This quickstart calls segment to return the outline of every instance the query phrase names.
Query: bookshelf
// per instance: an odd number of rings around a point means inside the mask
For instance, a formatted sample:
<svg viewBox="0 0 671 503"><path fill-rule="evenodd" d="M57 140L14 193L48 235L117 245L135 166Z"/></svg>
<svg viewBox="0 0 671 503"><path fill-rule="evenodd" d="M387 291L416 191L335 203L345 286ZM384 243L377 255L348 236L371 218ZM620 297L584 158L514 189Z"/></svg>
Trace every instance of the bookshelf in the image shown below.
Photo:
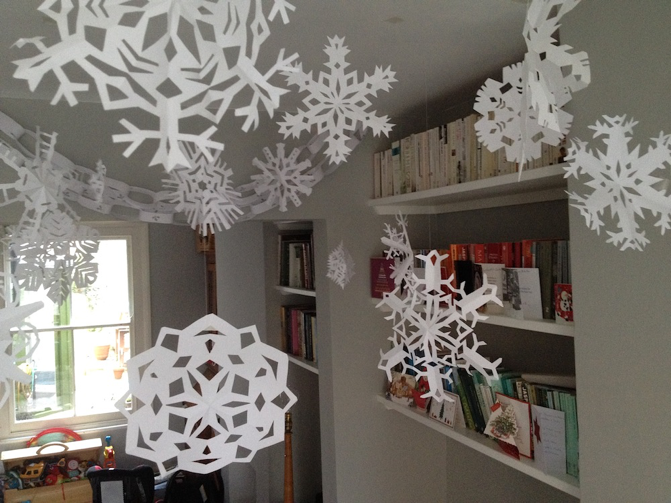
<svg viewBox="0 0 671 503"><path fill-rule="evenodd" d="M455 237L455 242L490 242L489 233L494 229L483 219L491 218L493 210L510 206L509 214L524 215L506 228L514 233L524 233L522 227L529 219L542 220L542 214L551 209L565 208L567 184L564 174L565 163L524 170L521 175L513 173L431 189L368 200L368 204L378 215L430 215L432 220L430 242L441 242L445 236L440 236L440 229L450 229L450 224L464 217L473 221L475 239L470 233L468 238ZM453 429L430 418L420 409L412 408L392 402L383 395L378 395L375 399L387 409L395 411L456 441L485 455L575 497L580 497L579 480L568 475L557 477L546 474L528 459L517 460L504 453L495 442L485 436L465 428ZM500 315L491 315L478 323L519 331L532 332L557 336L551 343L569 347L572 355L575 332L574 324L559 324L552 320L522 320ZM526 346L517 349L523 359L543 358L533 354L542 352ZM534 334L530 334L531 339L524 337L524 341L548 341L547 337L534 339ZM375 306L381 299L371 299ZM546 228L546 223L541 221L540 227ZM505 241L499 237L492 241ZM549 237L554 230L548 229ZM572 362L566 361L568 368Z"/></svg>
<svg viewBox="0 0 671 503"><path fill-rule="evenodd" d="M553 487L578 498L580 497L580 490L576 479L567 475L561 478L548 475L536 467L533 461L525 458L518 460L504 453L494 441L480 434L465 428L454 429L428 417L422 409L412 408L392 402L382 395L378 395L376 399L378 403L382 404L386 409L395 411L458 442L500 462L505 465L524 473Z"/></svg>

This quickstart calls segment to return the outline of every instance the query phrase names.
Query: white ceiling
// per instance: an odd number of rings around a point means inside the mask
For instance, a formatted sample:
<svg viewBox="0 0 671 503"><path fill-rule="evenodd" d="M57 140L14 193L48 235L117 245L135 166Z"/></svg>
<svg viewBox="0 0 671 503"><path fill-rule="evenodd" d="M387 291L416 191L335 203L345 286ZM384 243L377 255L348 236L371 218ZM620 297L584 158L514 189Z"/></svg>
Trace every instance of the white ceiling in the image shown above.
<svg viewBox="0 0 671 503"><path fill-rule="evenodd" d="M525 0L290 0L297 10L290 14L290 23L284 26L278 18L270 24L270 36L261 49L260 67L275 59L280 48L285 48L288 54L297 52L305 70L321 71L328 58L323 51L328 36L343 36L350 52L347 58L351 69L372 74L376 66L391 67L396 73L397 80L390 93L380 93L373 100L373 109L380 115L388 115L395 118L413 111L454 105L474 96L475 92L488 76L500 77L501 67L522 60L525 49L522 33L526 6ZM58 41L56 25L37 10L43 0L0 0L0 109L9 103L15 118L27 128L34 129L44 116L44 127L58 127L61 137L70 129L68 112L61 111L58 121L49 121L49 105L55 86L47 80L32 94L26 83L13 78L13 61L34 54L12 45L20 38L43 36L47 46ZM96 131L110 143L111 132L103 131L115 124L118 118L103 117L104 111L95 104L79 105L80 113L86 109L88 123L95 123L90 114L101 114ZM293 111L302 97L294 94L283 98L281 109ZM72 146L75 163L91 163L89 158L79 159ZM96 101L94 96L83 96L81 101ZM231 115L223 121L239 121ZM86 4L90 0L73 0ZM61 103L60 110L70 108ZM117 145L119 153L124 147Z"/></svg>

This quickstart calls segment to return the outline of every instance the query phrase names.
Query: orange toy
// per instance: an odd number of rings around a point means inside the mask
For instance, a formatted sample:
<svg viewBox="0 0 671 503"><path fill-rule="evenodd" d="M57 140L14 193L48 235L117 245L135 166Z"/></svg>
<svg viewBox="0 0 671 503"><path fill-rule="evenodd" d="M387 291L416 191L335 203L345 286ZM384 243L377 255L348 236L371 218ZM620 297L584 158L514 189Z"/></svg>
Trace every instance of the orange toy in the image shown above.
<svg viewBox="0 0 671 503"><path fill-rule="evenodd" d="M104 449L104 455L103 468L116 468L116 465L114 449L111 443L111 436L107 435L105 438L107 444Z"/></svg>

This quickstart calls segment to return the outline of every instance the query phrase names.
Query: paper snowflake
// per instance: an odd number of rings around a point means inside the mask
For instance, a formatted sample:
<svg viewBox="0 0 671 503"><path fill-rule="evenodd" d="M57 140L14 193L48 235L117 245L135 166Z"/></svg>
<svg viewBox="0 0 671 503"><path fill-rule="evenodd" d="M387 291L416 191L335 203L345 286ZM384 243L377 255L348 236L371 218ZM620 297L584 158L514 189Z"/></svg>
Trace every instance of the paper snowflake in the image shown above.
<svg viewBox="0 0 671 503"><path fill-rule="evenodd" d="M385 232L386 236L381 239L382 243L389 248L385 251L387 259L394 259L393 271L391 276L396 286L400 286L413 280L413 271L414 253L411 246L407 230L407 218L399 213L396 218L399 227L397 228L385 223Z"/></svg>
<svg viewBox="0 0 671 503"><path fill-rule="evenodd" d="M608 238L607 242L619 247L621 251L632 249L642 251L649 241L638 223L646 217L646 209L657 219L655 225L663 236L671 227L671 198L668 194L669 172L671 165L671 136L660 133L659 137L653 139L645 154L640 155L640 144L630 150L629 145L637 122L624 116L613 117L603 116L604 121L589 127L594 131L593 139L600 138L606 146L605 152L590 149L586 142L575 139L568 150L566 177L585 175L591 178L583 184L592 191L581 195L575 192L569 193L571 205L579 210L589 228L599 234L602 227L607 229ZM604 212L610 210L610 219L604 222Z"/></svg>
<svg viewBox="0 0 671 503"><path fill-rule="evenodd" d="M286 157L284 143L278 143L275 157L268 148L263 148L266 163L254 158L252 164L260 170L262 174L252 175L251 179L255 182L255 191L263 201L262 206L278 206L280 211L287 211L287 200L291 200L296 208L301 205L300 194L307 196L311 193L315 180L313 175L306 173L312 167L309 160L298 161L300 150L296 147L288 157Z"/></svg>
<svg viewBox="0 0 671 503"><path fill-rule="evenodd" d="M497 378L497 368L502 359L491 362L478 353L479 348L486 344L477 338L474 328L478 321L487 318L477 311L488 302L502 303L496 296L496 286L488 283L484 277L483 285L473 292L467 294L462 287L456 289L452 284L453 278L441 278L441 263L449 257L441 254L433 249L429 254L416 256L425 263L425 278L421 279L414 275L405 294L400 294L400 287L390 294L386 294L377 307L391 309L391 314L385 318L393 322L392 349L385 353L381 352L381 358L378 368L385 371L391 382L391 370L400 364L405 372L410 368L420 377L426 377L430 390L422 396L443 400L453 401L444 391L444 381L452 382L451 373L454 368L476 369L489 380Z"/></svg>
<svg viewBox="0 0 671 503"><path fill-rule="evenodd" d="M20 369L17 365L30 359L39 342L38 334L32 327L24 322L26 318L43 307L43 303L39 302L23 306L12 306L0 309L0 408L2 408L9 396L13 381L26 384L30 382L30 376ZM16 330L13 334L9 330Z"/></svg>
<svg viewBox="0 0 671 503"><path fill-rule="evenodd" d="M389 122L387 116L379 117L373 112L367 110L371 105L368 95L376 96L378 91L389 91L391 82L396 82L394 74L389 67L385 70L377 66L373 75L366 75L360 83L356 71L346 73L345 69L350 65L344 60L349 51L344 44L344 38L336 37L328 38L329 42L325 49L330 61L326 65L330 70L330 74L320 72L318 81L313 79L312 72L304 73L299 63L291 72L285 72L288 83L297 86L300 92L310 93L303 101L306 110L299 109L296 114L285 113L283 121L279 122L280 132L286 139L290 135L297 139L303 131L310 131L313 125L317 127L317 133L328 132L328 146L326 153L332 163L343 163L351 150L346 144L349 132L354 132L359 122L370 128L376 136L381 133L388 134L392 126Z"/></svg>
<svg viewBox="0 0 671 503"><path fill-rule="evenodd" d="M350 254L342 242L329 254L328 261L328 268L327 277L333 281L343 289L348 284L355 273L354 270L354 262Z"/></svg>
<svg viewBox="0 0 671 503"><path fill-rule="evenodd" d="M506 157L509 162L516 162L522 165L526 162L540 157L542 153L541 144L558 145L570 127L572 118L568 113L562 110L557 111L562 131L556 131L548 127L543 127L539 124L537 112L529 105L526 96L526 63L518 63L503 68L503 78L501 83L493 79L488 79L478 92L473 109L483 116L476 122L475 127L479 140L492 152L505 147Z"/></svg>
<svg viewBox="0 0 671 503"><path fill-rule="evenodd" d="M171 178L164 181L164 185L168 190L170 201L176 204L176 211L184 212L187 216L189 224L195 229L199 226L201 233L205 236L209 230L212 234L215 230L229 229L238 217L243 214L242 210L236 206L236 200L240 197L239 193L232 188L231 179L233 173L220 158L221 151L216 152L211 162L202 152L198 152L187 145L184 145L185 154L189 160L188 167L179 167L170 172Z"/></svg>
<svg viewBox="0 0 671 503"><path fill-rule="evenodd" d="M567 119L560 110L571 98L572 93L585 88L591 80L588 57L586 52L572 53L573 47L566 45L559 45L555 38L560 26L559 22L562 17L576 6L580 0L534 0L529 7L523 32L527 47L525 58L527 66L529 103L536 113L539 124L543 127L566 134L565 130Z"/></svg>
<svg viewBox="0 0 671 503"><path fill-rule="evenodd" d="M128 419L126 449L128 453L154 461L163 475L176 468L198 473L211 473L233 462L249 462L258 450L282 441L284 434L284 414L297 400L287 386L288 360L287 355L261 342L255 326L237 329L211 313L181 331L163 328L154 347L128 360L129 392L117 403L117 407ZM127 411L124 403L130 394L134 397L138 406L135 410Z"/></svg>
<svg viewBox="0 0 671 503"><path fill-rule="evenodd" d="M99 246L98 233L89 227L81 225L75 226L69 216L62 213L53 213L44 219L44 224L50 235L49 239L33 241L26 239L22 234L13 234L9 246L12 254L13 274L20 288L30 291L36 291L43 287L52 301L59 305L69 296L72 284L79 288L85 288L93 284L97 279L98 265L94 260Z"/></svg>
<svg viewBox="0 0 671 503"><path fill-rule="evenodd" d="M168 172L178 165L188 165L179 143L193 143L208 156L210 149L222 149L223 145L211 139L216 128L212 126L197 134L186 133L179 128L184 120L198 116L218 124L235 97L247 90L246 105L237 107L235 113L245 118L243 130L258 126L261 106L271 117L279 105L280 96L288 91L270 84L272 76L289 68L298 56L285 57L283 48L270 68L257 68L261 46L269 35L268 21L279 15L286 24L292 5L285 0L273 0L270 15L265 16L262 0L159 0L135 2L120 2L116 0L99 0L93 3L78 0L76 8L72 1L45 0L38 10L56 22L61 40L48 47L40 38L19 39L17 46L33 45L39 54L14 62L17 66L14 76L27 81L30 89L34 91L45 75L51 73L58 79L59 86L52 103L65 99L72 106L78 102L77 93L88 91L88 83L72 81L65 70L73 62L93 79L104 110L139 108L159 119L159 128L143 130L125 119L120 122L128 132L113 136L115 142L130 143L124 154L129 157L146 140L159 141L151 165L162 164Z"/></svg>

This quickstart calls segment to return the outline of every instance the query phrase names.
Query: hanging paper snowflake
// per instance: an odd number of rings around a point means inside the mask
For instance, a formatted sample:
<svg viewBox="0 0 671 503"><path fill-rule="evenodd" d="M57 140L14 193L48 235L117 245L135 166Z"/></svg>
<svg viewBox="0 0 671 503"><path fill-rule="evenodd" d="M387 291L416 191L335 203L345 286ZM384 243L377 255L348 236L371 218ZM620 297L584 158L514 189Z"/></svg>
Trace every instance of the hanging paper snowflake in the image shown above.
<svg viewBox="0 0 671 503"><path fill-rule="evenodd" d="M181 331L163 328L154 347L128 360L129 392L117 402L117 407L128 419L126 449L128 453L156 462L163 475L175 468L198 473L214 472L233 462L249 462L258 450L282 441L284 433L284 414L297 400L287 386L288 360L287 355L261 342L255 327L237 329L211 313ZM136 399L138 409L127 411L124 403L130 394Z"/></svg>
<svg viewBox="0 0 671 503"><path fill-rule="evenodd" d="M262 199L261 207L270 206L278 206L281 212L287 211L287 199L291 200L296 208L302 204L298 194L309 195L315 182L314 176L307 173L311 166L310 160L298 161L298 157L301 149L295 148L290 155L286 157L284 143L277 143L277 155L273 156L269 148L264 148L263 152L266 159L265 163L254 157L252 164L261 170L262 174L252 175L251 177L255 184L254 190Z"/></svg>
<svg viewBox="0 0 671 503"><path fill-rule="evenodd" d="M534 0L529 7L523 32L527 47L526 59L528 78L528 94L530 107L535 110L540 126L565 134L566 118L562 116L560 109L571 99L572 93L585 88L589 84L591 77L587 52L572 53L573 47L566 45L558 45L558 41L554 38L560 27L559 20L577 5L580 0Z"/></svg>
<svg viewBox="0 0 671 503"><path fill-rule="evenodd" d="M503 78L501 83L493 79L488 79L478 92L474 109L483 116L476 122L475 127L479 140L492 152L505 147L507 161L522 164L540 157L542 153L541 144L558 145L570 127L572 118L566 111L558 110L559 121L561 125L559 132L539 124L537 113L526 101L526 72L525 63L518 63L503 68Z"/></svg>
<svg viewBox="0 0 671 503"><path fill-rule="evenodd" d="M9 244L13 265L13 275L21 288L30 291L36 291L43 287L47 292L47 296L54 302L59 305L69 296L72 283L78 288L85 288L93 284L97 278L98 266L94 259L99 247L98 233L92 229L82 225L76 226L69 216L63 213L55 212L45 217L43 223L51 237L47 240L30 241L21 234L13 234Z"/></svg>
<svg viewBox="0 0 671 503"><path fill-rule="evenodd" d="M12 381L25 384L30 383L30 376L16 366L21 363L30 359L39 342L37 332L23 322L26 318L43 307L43 303L39 302L23 306L13 306L0 309L0 408L3 407L10 393ZM18 330L15 334L10 333L11 329Z"/></svg>
<svg viewBox="0 0 671 503"><path fill-rule="evenodd" d="M381 133L388 134L393 126L389 122L387 116L377 117L375 113L367 110L371 105L368 95L376 96L378 91L389 91L391 82L397 82L390 68L377 67L373 75L365 75L363 80L359 82L356 70L346 74L345 69L350 65L344 60L349 50L344 44L344 38L335 37L328 39L330 43L324 48L330 60L326 65L332 73L320 72L319 80L313 80L312 72L304 73L299 63L292 72L285 72L288 83L297 86L300 92L306 92L310 94L302 101L307 108L294 114L286 113L283 121L279 122L280 132L286 139L290 135L297 139L303 131L310 131L313 125L317 127L318 133L328 132L326 153L332 163L343 163L351 150L346 144L348 133L356 130L358 123L371 128L375 136Z"/></svg>
<svg viewBox="0 0 671 503"><path fill-rule="evenodd" d="M385 232L386 236L381 239L382 243L387 246L386 257L395 261L392 267L393 271L391 276L396 286L400 286L413 280L413 273L414 253L411 247L407 230L407 220L405 216L399 214L395 217L400 228L392 227L389 224L385 224Z"/></svg>
<svg viewBox="0 0 671 503"><path fill-rule="evenodd" d="M285 0L273 0L269 17L264 14L262 0L159 0L136 2L124 2L105 0L74 6L72 2L47 0L38 9L57 23L61 41L47 47L41 38L20 39L17 46L33 45L37 50L37 55L16 62L15 78L26 80L31 90L35 90L45 75L52 72L58 80L59 87L53 99L53 105L63 98L72 106L78 102L77 94L88 90L89 84L70 80L65 68L73 62L92 78L105 110L139 108L159 119L159 128L143 130L125 119L120 122L128 132L113 136L115 142L131 143L124 153L128 157L146 140L155 140L159 143L150 165L161 164L169 171L188 162L180 148L181 143L193 143L208 157L210 149L221 150L223 145L211 139L216 128L212 126L198 134L190 134L179 129L185 119L199 116L218 124L240 92L248 91L247 105L236 107L236 115L245 117L244 130L258 126L260 106L272 117L285 90L269 83L274 75L289 68L298 55L285 57L283 48L269 69L257 69L260 48L269 35L268 19L272 20L279 14L285 23L294 7Z"/></svg>
<svg viewBox="0 0 671 503"><path fill-rule="evenodd" d="M195 229L199 226L201 234L207 235L208 231L212 233L216 230L228 229L243 212L235 204L241 195L231 187L232 170L220 159L221 151L217 151L211 162L204 154L193 149L189 145L184 145L185 154L189 160L188 167L179 167L170 172L171 178L164 181L164 185L169 191L169 200L177 204L175 210L186 213L190 226Z"/></svg>
<svg viewBox="0 0 671 503"><path fill-rule="evenodd" d="M330 253L328 260L328 268L327 277L332 280L343 289L348 284L355 273L354 270L354 262L350 254L342 242Z"/></svg>
<svg viewBox="0 0 671 503"><path fill-rule="evenodd" d="M628 145L632 138L633 129L637 122L624 116L613 117L603 116L604 122L598 122L589 128L595 131L593 138L601 138L606 147L605 152L591 150L586 142L575 139L568 151L566 177L584 175L592 179L583 183L592 191L584 194L569 193L572 206L578 208L588 227L599 234L602 227L609 229L607 242L619 247L621 251L632 249L642 251L649 241L645 236L645 231L640 229L639 221L645 218L644 210L648 210L657 220L655 225L663 236L671 227L671 198L668 194L669 172L671 165L671 136L660 133L659 137L651 140L653 144L644 155L640 155L640 146L630 149ZM604 212L610 210L610 219L604 222Z"/></svg>
<svg viewBox="0 0 671 503"><path fill-rule="evenodd" d="M378 368L385 371L390 382L392 369L398 365L403 366L403 373L410 369L420 377L424 376L428 382L430 390L421 397L453 401L444 391L443 381L451 381L452 368L476 369L489 380L497 378L497 368L501 361L490 362L478 353L478 349L486 343L479 341L473 329L478 321L487 318L477 311L489 301L502 305L496 294L496 286L488 283L485 275L482 287L468 294L461 288L455 288L452 284L452 278L441 278L441 263L449 257L434 250L426 255L417 255L425 264L425 278L421 279L414 275L405 294L401 295L399 287L390 294L386 294L377 307L391 308L391 314L385 318L393 322L392 349L385 353L381 352L381 358Z"/></svg>

